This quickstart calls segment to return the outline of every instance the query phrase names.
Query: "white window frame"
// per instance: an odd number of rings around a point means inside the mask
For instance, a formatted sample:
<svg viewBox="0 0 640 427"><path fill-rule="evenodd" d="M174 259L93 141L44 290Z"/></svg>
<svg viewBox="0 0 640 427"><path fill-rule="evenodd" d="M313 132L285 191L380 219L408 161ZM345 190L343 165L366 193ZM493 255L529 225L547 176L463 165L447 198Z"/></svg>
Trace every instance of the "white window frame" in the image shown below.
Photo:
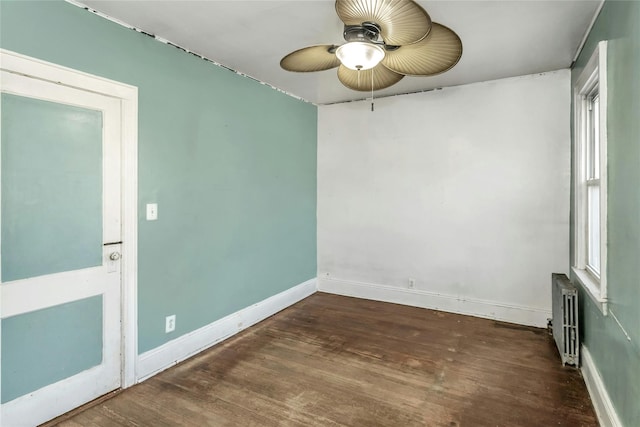
<svg viewBox="0 0 640 427"><path fill-rule="evenodd" d="M607 41L601 41L575 83L574 88L574 162L575 193L574 208L574 249L573 272L603 314L607 315L607 66ZM587 193L588 186L596 184L600 186L600 272L599 277L588 265L588 216ZM590 141L591 122L589 108L593 94L596 89L599 99L599 179L589 179L588 145Z"/></svg>

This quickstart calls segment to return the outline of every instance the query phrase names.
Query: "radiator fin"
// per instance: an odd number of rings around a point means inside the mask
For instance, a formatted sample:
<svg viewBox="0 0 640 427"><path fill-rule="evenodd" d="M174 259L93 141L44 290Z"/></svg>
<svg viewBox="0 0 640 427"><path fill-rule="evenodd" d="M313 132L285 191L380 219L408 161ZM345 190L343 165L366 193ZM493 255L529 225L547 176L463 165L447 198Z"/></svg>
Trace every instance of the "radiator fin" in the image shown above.
<svg viewBox="0 0 640 427"><path fill-rule="evenodd" d="M576 288L564 274L554 274L552 276L552 326L553 336L560 354L563 365L568 364L578 366L579 362L579 341L578 318L578 292Z"/></svg>

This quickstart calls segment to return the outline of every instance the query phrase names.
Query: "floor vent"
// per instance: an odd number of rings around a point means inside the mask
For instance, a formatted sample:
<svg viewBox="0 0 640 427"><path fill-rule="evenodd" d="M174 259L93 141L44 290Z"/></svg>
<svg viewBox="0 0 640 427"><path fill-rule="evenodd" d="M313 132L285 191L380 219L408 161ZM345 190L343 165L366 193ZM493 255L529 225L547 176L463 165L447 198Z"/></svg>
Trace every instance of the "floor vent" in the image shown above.
<svg viewBox="0 0 640 427"><path fill-rule="evenodd" d="M579 340L578 317L578 292L576 288L569 280L566 275L554 273L552 276L552 326L553 336L559 351L563 365L569 364L570 365L578 366L579 362Z"/></svg>

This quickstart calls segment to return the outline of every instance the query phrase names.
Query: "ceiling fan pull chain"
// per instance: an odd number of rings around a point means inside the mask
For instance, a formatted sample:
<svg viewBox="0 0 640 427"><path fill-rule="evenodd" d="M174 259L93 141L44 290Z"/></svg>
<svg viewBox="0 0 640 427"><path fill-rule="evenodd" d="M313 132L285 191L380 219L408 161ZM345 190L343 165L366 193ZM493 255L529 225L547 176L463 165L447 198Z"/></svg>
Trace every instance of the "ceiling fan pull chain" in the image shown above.
<svg viewBox="0 0 640 427"><path fill-rule="evenodd" d="M372 96L371 103L371 110L373 113L374 109L374 93L373 95L374 87L374 68L372 68L371 71L371 98Z"/></svg>

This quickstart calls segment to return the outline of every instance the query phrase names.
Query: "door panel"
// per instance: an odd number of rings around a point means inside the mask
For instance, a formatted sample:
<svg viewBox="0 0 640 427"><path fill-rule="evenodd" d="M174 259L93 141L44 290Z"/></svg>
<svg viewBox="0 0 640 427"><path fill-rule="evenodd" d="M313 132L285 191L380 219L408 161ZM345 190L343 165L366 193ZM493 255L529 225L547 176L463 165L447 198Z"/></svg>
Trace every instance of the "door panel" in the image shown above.
<svg viewBox="0 0 640 427"><path fill-rule="evenodd" d="M1 118L1 236L0 313L2 373L1 378L2 423L19 426L41 423L119 387L121 383L121 285L119 256L112 260L111 255L121 251L121 165L121 105L119 99L9 72L2 71Z"/></svg>
<svg viewBox="0 0 640 427"><path fill-rule="evenodd" d="M6 402L101 364L102 360L102 308L103 302L102 295L88 298L3 319L2 324L2 404Z"/></svg>
<svg viewBox="0 0 640 427"><path fill-rule="evenodd" d="M2 247L10 249L2 252L2 282L102 265L102 112L5 93L1 95L2 109Z"/></svg>

